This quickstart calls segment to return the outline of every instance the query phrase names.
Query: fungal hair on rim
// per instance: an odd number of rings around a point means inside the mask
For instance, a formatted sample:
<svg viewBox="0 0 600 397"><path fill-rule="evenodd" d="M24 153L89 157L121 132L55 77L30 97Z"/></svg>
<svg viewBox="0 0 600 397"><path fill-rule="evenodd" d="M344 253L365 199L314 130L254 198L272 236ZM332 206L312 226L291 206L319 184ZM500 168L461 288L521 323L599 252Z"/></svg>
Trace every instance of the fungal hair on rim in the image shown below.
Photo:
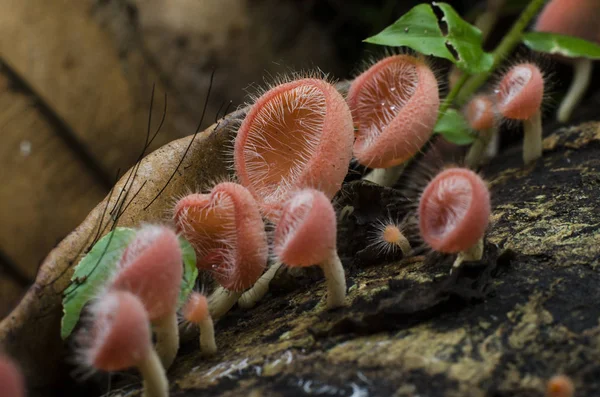
<svg viewBox="0 0 600 397"><path fill-rule="evenodd" d="M89 312L84 321L84 326L77 336L76 341L78 347L76 351L76 362L90 369L94 368L94 360L110 331L115 314L118 310L119 306L119 301L117 296L110 294L99 294L95 299L90 306ZM90 374L95 372L93 369Z"/></svg>
<svg viewBox="0 0 600 397"><path fill-rule="evenodd" d="M276 202L286 194L304 170L304 166L310 161L314 153L317 152L327 109L325 95L320 89L312 85L300 85L292 89L283 91L267 102L263 108L258 112L249 129L243 155L251 185L266 203ZM283 171L279 169L274 171L280 173L281 181L276 184L263 182L272 174L272 166L282 162L289 167ZM299 113L290 126L289 115ZM269 161L265 156L272 156L278 159ZM287 148L289 153L282 153L281 148Z"/></svg>

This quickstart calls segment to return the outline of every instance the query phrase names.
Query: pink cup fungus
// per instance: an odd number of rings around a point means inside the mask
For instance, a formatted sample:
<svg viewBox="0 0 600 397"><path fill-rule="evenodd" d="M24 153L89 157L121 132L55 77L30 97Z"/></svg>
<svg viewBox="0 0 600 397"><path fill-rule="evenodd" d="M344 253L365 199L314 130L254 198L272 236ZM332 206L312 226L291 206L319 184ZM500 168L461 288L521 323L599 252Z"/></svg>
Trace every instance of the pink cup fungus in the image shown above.
<svg viewBox="0 0 600 397"><path fill-rule="evenodd" d="M426 63L410 55L394 55L386 58L376 63L356 78L350 87L347 98L357 130L354 146L354 155L360 164L376 169L364 179L380 184L390 186L396 182L402 170L401 165L417 153L429 139L437 120L439 107L439 92L436 77Z"/></svg>
<svg viewBox="0 0 600 397"><path fill-rule="evenodd" d="M165 368L168 369L174 360L179 347L179 341L177 317L177 310L180 288L183 272L182 254L177 236L173 231L166 227L155 225L145 225L136 234L133 240L126 248L117 266L117 273L111 283L111 289L128 291L137 295L143 303L156 334L156 350Z"/></svg>
<svg viewBox="0 0 600 397"><path fill-rule="evenodd" d="M469 167L474 168L480 165L486 156L493 157L498 149L498 126L496 121L495 106L492 98L486 95L477 95L467 104L463 112L468 123L471 129L478 132L478 136L471 146L466 156L465 162Z"/></svg>
<svg viewBox="0 0 600 397"><path fill-rule="evenodd" d="M337 253L336 239L337 235L336 215L332 205L327 196L321 192L313 189L303 189L293 194L285 204L275 230L274 241L274 251L279 261L291 267L302 267L317 265L322 268L327 282L327 305L329 309L343 306L345 302L346 290L346 282L344 269Z"/></svg>
<svg viewBox="0 0 600 397"><path fill-rule="evenodd" d="M378 222L371 237L371 246L378 250L380 254L388 255L388 254L393 253L400 249L404 257L408 257L410 254L412 249L410 243L403 232L403 227L397 222L387 220Z"/></svg>
<svg viewBox="0 0 600 397"><path fill-rule="evenodd" d="M547 384L546 392L545 397L573 397L574 395L575 388L572 381L568 376L562 375L556 375L549 380Z"/></svg>
<svg viewBox="0 0 600 397"><path fill-rule="evenodd" d="M5 356L0 355L0 389L3 397L25 397L25 384L22 373L13 360Z"/></svg>
<svg viewBox="0 0 600 397"><path fill-rule="evenodd" d="M311 187L322 190L330 199L338 192L346 175L352 155L352 144L354 139L352 117L347 105L343 98L332 85L322 79L309 78L291 81L277 86L268 91L255 101L240 127L235 140L234 155L234 165L240 183L248 189L258 202L263 213L272 220L291 191L302 188Z"/></svg>
<svg viewBox="0 0 600 397"><path fill-rule="evenodd" d="M222 288L214 292L210 298L210 312L214 319L220 317L230 310L244 291L252 287L263 273L268 257L267 236L257 202L246 188L236 183L224 182L215 186L209 194L191 194L179 200L174 209L174 219L178 229L194 248L197 255L197 266L200 270L209 271Z"/></svg>
<svg viewBox="0 0 600 397"><path fill-rule="evenodd" d="M598 20L600 13L600 2L596 0L550 0L538 17L534 30L571 36L594 42L600 43L600 27ZM570 87L558 110L557 119L562 122L568 121L574 109L581 101L590 83L592 72L592 60L585 58L570 59L560 58L574 65L574 77Z"/></svg>
<svg viewBox="0 0 600 397"><path fill-rule="evenodd" d="M183 309L184 318L189 322L198 326L200 330L199 344L202 352L207 355L214 355L217 351L217 347L215 342L213 321L209 312L207 297L194 291L189 297L187 302Z"/></svg>
<svg viewBox="0 0 600 397"><path fill-rule="evenodd" d="M88 367L107 372L119 371L137 367L144 380L144 397L168 397L168 382L160 359L152 346L148 315L142 302L132 293L124 291L112 291L98 298L91 308L92 322L89 328L81 330L77 339L81 346L79 357L82 363Z"/></svg>
<svg viewBox="0 0 600 397"><path fill-rule="evenodd" d="M497 107L500 114L507 119L523 121L524 132L523 153L523 159L526 165L533 162L542 156L542 122L541 107L544 95L544 78L539 68L531 63L523 63L514 66L508 70L499 83L496 90Z"/></svg>
<svg viewBox="0 0 600 397"><path fill-rule="evenodd" d="M436 251L449 254L459 253L452 269L459 267L463 261L472 261L481 260L483 253L483 237L489 223L490 209L490 194L485 182L474 172L464 168L449 168L439 173L427 186L421 195L418 210L420 234L425 242Z"/></svg>

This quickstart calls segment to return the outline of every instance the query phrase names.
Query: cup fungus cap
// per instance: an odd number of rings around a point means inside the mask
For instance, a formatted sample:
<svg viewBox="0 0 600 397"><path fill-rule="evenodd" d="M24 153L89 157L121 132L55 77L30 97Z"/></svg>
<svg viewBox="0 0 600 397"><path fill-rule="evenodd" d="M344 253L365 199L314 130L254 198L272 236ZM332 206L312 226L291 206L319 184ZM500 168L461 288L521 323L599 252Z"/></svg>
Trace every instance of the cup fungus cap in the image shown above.
<svg viewBox="0 0 600 397"><path fill-rule="evenodd" d="M347 98L357 130L354 146L354 155L361 164L374 168L388 168L403 163L414 155L428 140L431 135L438 116L439 104L439 94L437 81L434 74L425 62L409 55L395 55L379 61L355 79L350 87Z"/></svg>
<svg viewBox="0 0 600 397"><path fill-rule="evenodd" d="M562 375L556 375L551 378L548 382L546 392L546 397L574 397L575 388L572 381L568 376Z"/></svg>
<svg viewBox="0 0 600 397"><path fill-rule="evenodd" d="M303 189L293 194L284 207L275 232L274 248L275 253L282 262L292 266L309 266L317 264L329 257L336 248L336 219L335 212L328 198L322 192L312 189Z"/></svg>
<svg viewBox="0 0 600 397"><path fill-rule="evenodd" d="M468 103L464 111L466 119L473 130L478 131L487 130L493 128L495 123L495 117L494 104L491 98L486 95L477 95Z"/></svg>
<svg viewBox="0 0 600 397"><path fill-rule="evenodd" d="M175 205L174 219L178 228L194 248L197 254L197 265L200 270L210 271L218 282L225 288L231 291L242 292L252 286L261 275L266 265L268 257L267 237L256 200L244 186L235 183L225 182L215 185L210 194L193 194L183 198Z"/></svg>
<svg viewBox="0 0 600 397"><path fill-rule="evenodd" d="M291 191L307 187L313 187L323 191L331 199L339 190L346 175L348 166L352 157L353 132L352 117L348 106L342 97L332 85L322 79L308 78L293 81L276 86L261 96L252 106L238 131L234 148L234 164L240 183L248 189L258 202L263 212L269 217L275 216Z"/></svg>
<svg viewBox="0 0 600 397"><path fill-rule="evenodd" d="M544 79L540 70L535 64L529 63L524 63L513 66L504 76L497 87L496 94L497 104L499 112L506 118L516 120L527 120L531 118L540 111L544 95Z"/></svg>
<svg viewBox="0 0 600 397"><path fill-rule="evenodd" d="M204 295L199 293L193 292L189 297L187 302L183 309L183 314L185 319L190 322L196 324L206 320L210 316L207 299Z"/></svg>
<svg viewBox="0 0 600 397"><path fill-rule="evenodd" d="M148 313L150 320L158 319L176 310L183 271L182 254L177 235L167 227L155 225L144 225L136 234L133 240L126 248L117 267L118 271L111 285L115 289L129 291L137 295L144 304Z"/></svg>
<svg viewBox="0 0 600 397"><path fill-rule="evenodd" d="M4 397L25 397L25 383L21 371L13 361L7 357L0 356L0 389Z"/></svg>
<svg viewBox="0 0 600 397"><path fill-rule="evenodd" d="M467 250L476 244L478 240L482 238L489 223L490 207L490 198L488 189L485 183L476 173L464 168L450 168L439 173L427 186L421 196L418 209L420 233L425 242L431 246L434 250L445 253L455 253Z"/></svg>
<svg viewBox="0 0 600 397"><path fill-rule="evenodd" d="M536 22L534 30L542 32L547 32L573 36L594 42L600 42L600 26L598 23L598 17L600 14L600 2L597 0L551 0L545 6L539 15Z"/></svg>
<svg viewBox="0 0 600 397"><path fill-rule="evenodd" d="M136 296L129 292L123 291L112 291L101 297L92 305L91 312L93 319L93 323L89 333L82 336L84 346L83 359L88 366L109 372L122 370L137 366L146 356L151 348L151 336L148 316L143 304Z"/></svg>

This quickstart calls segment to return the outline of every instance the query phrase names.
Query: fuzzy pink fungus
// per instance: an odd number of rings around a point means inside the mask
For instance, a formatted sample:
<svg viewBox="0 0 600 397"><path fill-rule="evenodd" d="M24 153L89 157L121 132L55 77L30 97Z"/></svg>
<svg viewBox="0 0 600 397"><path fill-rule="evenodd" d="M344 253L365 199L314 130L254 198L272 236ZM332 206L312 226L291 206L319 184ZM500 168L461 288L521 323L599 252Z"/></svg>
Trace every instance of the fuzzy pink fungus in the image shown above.
<svg viewBox="0 0 600 397"><path fill-rule="evenodd" d="M126 248L117 266L117 272L111 284L111 289L128 291L137 295L144 305L151 321L155 327L157 338L156 348L165 368L169 367L175 358L179 345L177 318L177 306L183 272L182 254L177 236L173 231L166 227L154 225L145 225L136 234L133 240Z"/></svg>
<svg viewBox="0 0 600 397"><path fill-rule="evenodd" d="M514 66L503 76L496 89L497 108L501 115L507 119L523 121L524 132L523 153L523 159L526 164L531 163L542 156L542 124L541 107L544 95L544 78L539 68L531 63L523 63Z"/></svg>
<svg viewBox="0 0 600 397"><path fill-rule="evenodd" d="M188 301L183 309L184 318L189 322L197 325L200 329L200 345L202 352L208 355L216 354L217 348L214 335L214 325L209 310L207 297L202 294L195 292L189 295Z"/></svg>
<svg viewBox="0 0 600 397"><path fill-rule="evenodd" d="M546 394L544 395L547 397L573 397L574 395L575 388L572 381L568 376L562 375L556 375L549 380L547 384Z"/></svg>
<svg viewBox="0 0 600 397"><path fill-rule="evenodd" d="M495 146L491 148L492 154L497 151L498 139L498 131L496 119L496 111L493 99L486 95L477 95L467 104L463 112L467 121L472 129L478 133L477 138L470 148L466 158L466 164L473 168L477 167L482 161L484 156L488 150L490 144Z"/></svg>
<svg viewBox="0 0 600 397"><path fill-rule="evenodd" d="M240 127L235 141L234 154L235 169L241 184L247 188L258 202L263 212L269 217L275 216L291 191L306 187L312 187L322 190L330 199L337 193L347 173L348 166L352 156L352 144L354 139L351 113L343 98L332 85L321 79L308 78L291 81L277 86L268 91L255 101Z"/></svg>
<svg viewBox="0 0 600 397"><path fill-rule="evenodd" d="M292 267L302 267L314 265L319 265L323 270L327 283L327 308L333 308L341 306L345 303L346 289L345 273L337 252L336 238L337 234L336 215L329 198L321 192L313 189L303 189L293 194L285 204L275 230L274 243L274 251L280 262Z"/></svg>
<svg viewBox="0 0 600 397"><path fill-rule="evenodd" d="M221 298L212 297L219 303L211 303L211 312L214 317L219 317L228 311L243 292L252 287L264 271L267 262L268 252L267 238L257 202L247 189L237 183L226 182L215 185L210 194L194 194L186 196L175 205L174 219L178 229L194 248L197 255L197 265L200 270L209 271L215 279L228 293L224 293Z"/></svg>
<svg viewBox="0 0 600 397"><path fill-rule="evenodd" d="M0 355L0 389L2 397L25 397L25 383L21 371L13 360L5 356Z"/></svg>
<svg viewBox="0 0 600 397"><path fill-rule="evenodd" d="M152 347L149 319L143 303L133 294L123 291L115 291L99 297L90 310L92 317L92 323L90 328L82 330L78 336L78 340L81 345L80 356L82 363L89 367L108 372L119 371L135 367L139 369L144 379L144 396L168 397L168 384L163 367L158 356Z"/></svg>
<svg viewBox="0 0 600 397"><path fill-rule="evenodd" d="M600 14L600 1L596 0L550 0L538 17L534 30L542 32L547 32L572 36L593 42L600 43L600 25L598 21ZM590 83L592 72L592 60L585 58L570 59L566 58L560 58L574 64L574 77L567 94L560 105L557 116L558 120L562 122L568 121L574 109L581 101Z"/></svg>
<svg viewBox="0 0 600 397"><path fill-rule="evenodd" d="M439 104L439 96L437 80L429 67L421 60L409 55L394 55L379 61L355 79L350 87L347 98L357 130L354 146L354 155L361 164L373 168L390 168L404 163L422 148L431 135L438 116Z"/></svg>
<svg viewBox="0 0 600 397"><path fill-rule="evenodd" d="M484 181L475 173L467 169L459 168L450 168L439 173L427 186L421 196L418 209L420 233L425 242L435 250L444 253L457 253L468 250L475 245L482 239L489 222L490 210L490 197L488 189Z"/></svg>

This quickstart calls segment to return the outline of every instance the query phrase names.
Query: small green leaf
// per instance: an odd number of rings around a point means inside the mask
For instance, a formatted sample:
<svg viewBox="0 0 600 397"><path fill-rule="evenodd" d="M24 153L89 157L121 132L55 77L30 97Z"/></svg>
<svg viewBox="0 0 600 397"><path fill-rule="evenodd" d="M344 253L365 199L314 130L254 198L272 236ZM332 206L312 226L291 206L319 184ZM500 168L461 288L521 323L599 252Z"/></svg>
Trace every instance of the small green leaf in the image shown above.
<svg viewBox="0 0 600 397"><path fill-rule="evenodd" d="M192 291L198 275L198 270L196 264L196 256L195 251L189 242L180 236L179 241L182 252L183 264L184 266L183 277L180 291L179 304L181 307L185 302Z"/></svg>
<svg viewBox="0 0 600 397"><path fill-rule="evenodd" d="M380 45L395 46L405 46L424 54L448 59L457 65L461 70L473 74L489 71L493 65L493 56L483 51L481 31L475 27L463 20L448 3L434 3L433 5L439 8L443 15L441 22L447 26L447 33L442 32L438 18L435 14L431 5L427 4L420 4L413 8L394 23L378 34L365 40L367 42ZM447 47L451 47L452 51Z"/></svg>
<svg viewBox="0 0 600 397"><path fill-rule="evenodd" d="M600 59L600 45L593 42L588 41L575 37L557 34L542 32L530 32L523 35L523 41L526 46L535 51L540 52L560 55L573 58L587 58L596 60Z"/></svg>
<svg viewBox="0 0 600 397"><path fill-rule="evenodd" d="M434 131L435 133L440 134L447 140L458 145L467 145L471 143L475 140L476 136L470 128L467 122L464 118L461 113L454 109L448 109L435 126Z"/></svg>
<svg viewBox="0 0 600 397"><path fill-rule="evenodd" d="M135 237L135 230L128 228L116 228L115 230L107 234L94 245L87 255L83 257L76 267L69 286L65 291L63 296L63 315L61 325L61 336L64 340L70 335L79 320L82 309L103 287L113 272L116 265L128 243Z"/></svg>
<svg viewBox="0 0 600 397"><path fill-rule="evenodd" d="M61 324L61 339L66 339L72 332L79 320L83 307L100 292L113 273L122 254L126 247L135 236L136 230L130 228L118 227L98 241L76 267L69 286L64 292L63 305L63 316ZM179 299L180 305L184 303L194 286L198 273L196 266L196 256L193 248L184 238L179 237L184 269Z"/></svg>

